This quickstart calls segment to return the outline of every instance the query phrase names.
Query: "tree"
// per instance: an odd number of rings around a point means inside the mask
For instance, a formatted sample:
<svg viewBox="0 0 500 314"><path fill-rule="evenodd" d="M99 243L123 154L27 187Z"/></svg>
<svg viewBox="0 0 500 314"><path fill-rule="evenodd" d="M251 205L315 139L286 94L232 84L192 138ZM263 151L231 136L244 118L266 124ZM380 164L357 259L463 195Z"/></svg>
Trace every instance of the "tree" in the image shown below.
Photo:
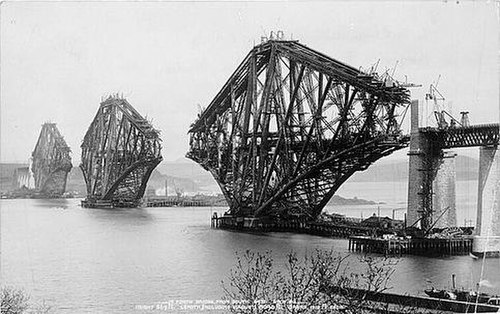
<svg viewBox="0 0 500 314"><path fill-rule="evenodd" d="M359 258L364 270L360 272L353 272L349 266L348 257L329 251L316 250L313 254L306 255L302 258L298 258L296 253L292 252L287 254L284 267L276 267L269 251L262 253L248 250L241 254L236 252L236 265L230 270L228 282L222 281L222 286L231 312L243 314L278 313L302 314L311 313L381 313L416 313L421 311L413 307L393 305L387 303L370 301L365 297L368 292L372 295L381 293L391 288L389 284L397 260L391 258L362 256Z"/></svg>
<svg viewBox="0 0 500 314"><path fill-rule="evenodd" d="M29 304L28 302L30 298L23 290L10 287L3 287L1 291L1 306L0 306L2 314L21 314L29 308Z"/></svg>
<svg viewBox="0 0 500 314"><path fill-rule="evenodd" d="M29 313L36 314L47 314L52 312L52 308L43 301L41 304L29 304L30 296L24 290L11 287L1 287L0 304L0 314L19 314L26 313L29 309Z"/></svg>

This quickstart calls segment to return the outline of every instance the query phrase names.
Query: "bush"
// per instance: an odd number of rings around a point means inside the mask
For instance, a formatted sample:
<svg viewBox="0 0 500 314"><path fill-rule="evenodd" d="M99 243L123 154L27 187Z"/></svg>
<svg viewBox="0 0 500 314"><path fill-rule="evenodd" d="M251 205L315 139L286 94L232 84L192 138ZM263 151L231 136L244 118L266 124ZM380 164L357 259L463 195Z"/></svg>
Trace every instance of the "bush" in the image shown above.
<svg viewBox="0 0 500 314"><path fill-rule="evenodd" d="M20 314L24 313L39 314L46 314L51 313L51 307L45 303L45 300L40 304L29 304L30 297L24 290L11 287L2 287L1 291L0 308L0 314Z"/></svg>
<svg viewBox="0 0 500 314"><path fill-rule="evenodd" d="M224 297L228 302L230 311L234 313L289 313L293 314L306 313L382 313L386 312L411 313L418 313L419 309L368 301L363 294L365 290L374 293L380 293L390 289L389 282L394 270L397 260L381 257L376 258L365 256L359 257L364 270L359 273L351 271L346 256L342 256L331 251L318 251L299 259L296 253L290 252L286 257L285 268L275 269L273 259L269 251L262 253L248 250L242 254L236 253L236 265L230 270L228 282L222 281Z"/></svg>
<svg viewBox="0 0 500 314"><path fill-rule="evenodd" d="M20 314L25 312L29 308L29 304L28 302L30 298L28 294L25 293L24 290L12 288L13 287L3 287L1 290L1 301L0 312L3 314Z"/></svg>

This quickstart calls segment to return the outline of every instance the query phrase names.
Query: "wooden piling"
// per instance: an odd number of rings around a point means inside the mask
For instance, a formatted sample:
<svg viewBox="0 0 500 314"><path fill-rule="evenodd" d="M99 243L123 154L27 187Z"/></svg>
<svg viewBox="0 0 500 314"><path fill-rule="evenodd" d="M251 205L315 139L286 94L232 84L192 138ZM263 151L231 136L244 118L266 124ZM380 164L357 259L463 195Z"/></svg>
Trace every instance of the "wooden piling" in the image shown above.
<svg viewBox="0 0 500 314"><path fill-rule="evenodd" d="M468 237L458 238L440 238L432 239L428 238L420 239L406 239L400 238L390 239L376 238L364 236L354 236L349 238L349 243L348 250L352 251L368 253L377 253L387 255L394 255L401 256L406 254L415 255L431 256L456 255L466 255L471 252L473 239Z"/></svg>

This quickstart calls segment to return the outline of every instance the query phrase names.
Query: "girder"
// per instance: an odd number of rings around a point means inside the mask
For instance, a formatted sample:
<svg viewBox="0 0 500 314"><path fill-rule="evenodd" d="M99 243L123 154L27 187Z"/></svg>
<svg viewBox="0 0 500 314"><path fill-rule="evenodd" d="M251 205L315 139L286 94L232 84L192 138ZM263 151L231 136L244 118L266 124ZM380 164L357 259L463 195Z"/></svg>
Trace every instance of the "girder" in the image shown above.
<svg viewBox="0 0 500 314"><path fill-rule="evenodd" d="M132 206L137 206L144 193L146 185L152 171L162 161L159 132L130 105L127 100L116 97L108 97L101 105L84 138L82 145L82 160L81 167L86 183L88 200L108 200L118 204L128 204Z"/></svg>
<svg viewBox="0 0 500 314"><path fill-rule="evenodd" d="M244 216L304 216L312 219L316 217L343 182L355 172L365 169L376 160L408 144L409 138L401 134L399 116L409 102L409 92L392 79L362 72L294 41L269 41L252 49L210 104L193 124L190 130L190 149L187 156L200 164L213 175L227 199L233 214Z"/></svg>
<svg viewBox="0 0 500 314"><path fill-rule="evenodd" d="M482 125L472 125L464 127L456 127L443 129L435 128L422 128L421 133L428 138L429 141L435 146L441 149L457 148L462 147L485 146L493 146L499 144L499 124L486 124Z"/></svg>
<svg viewBox="0 0 500 314"><path fill-rule="evenodd" d="M32 153L32 161L31 170L34 176L35 190L48 197L53 196L60 196L65 192L67 176L72 167L70 154L71 150L57 128L55 123L44 123L42 128L34 150Z"/></svg>

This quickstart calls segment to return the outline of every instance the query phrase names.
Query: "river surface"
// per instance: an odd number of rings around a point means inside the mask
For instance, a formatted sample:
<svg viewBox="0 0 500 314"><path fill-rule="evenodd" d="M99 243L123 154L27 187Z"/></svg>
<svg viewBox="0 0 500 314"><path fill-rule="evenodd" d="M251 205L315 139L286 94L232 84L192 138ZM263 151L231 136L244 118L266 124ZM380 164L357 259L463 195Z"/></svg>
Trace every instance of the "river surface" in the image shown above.
<svg viewBox="0 0 500 314"><path fill-rule="evenodd" d="M201 207L197 208L184 207L105 210L80 208L80 199L52 200L17 199L0 201L1 217L1 284L24 288L35 302L45 301L57 313L147 313L140 307L178 300L219 300L224 295L220 280L226 280L235 259L235 253L250 249L257 251L270 250L278 266L282 264L286 254L292 250L301 255L318 249L333 250L347 255L347 240L286 233L249 234L210 229L210 218L214 210L223 213L224 208ZM430 286L449 287L452 273L456 273L458 286L472 287L482 278L481 290L500 295L500 259L474 260L468 256L437 258L406 256L397 263L391 282L394 292L420 294ZM394 208L405 207L406 183L373 183L346 183L338 193L342 196L363 198L385 203L380 205L380 215L391 216ZM474 212L477 187L476 182L457 182L458 221L476 218ZM327 211L344 213L354 217L369 216L379 210L377 205L357 206L328 206ZM353 271L361 269L357 257L355 253L348 259ZM402 217L403 212L396 211L396 218Z"/></svg>

